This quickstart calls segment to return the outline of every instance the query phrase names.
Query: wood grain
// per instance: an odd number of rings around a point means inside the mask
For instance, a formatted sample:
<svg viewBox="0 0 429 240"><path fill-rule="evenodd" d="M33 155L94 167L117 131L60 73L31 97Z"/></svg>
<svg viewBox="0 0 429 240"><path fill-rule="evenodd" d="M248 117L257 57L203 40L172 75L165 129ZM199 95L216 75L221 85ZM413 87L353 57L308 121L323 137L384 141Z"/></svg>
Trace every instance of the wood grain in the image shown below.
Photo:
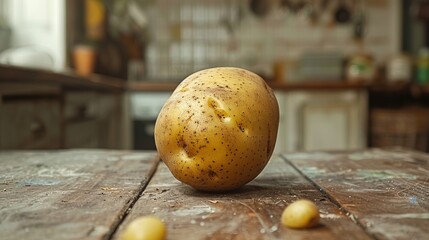
<svg viewBox="0 0 429 240"><path fill-rule="evenodd" d="M120 233L131 220L144 215L156 215L165 221L168 229L168 239L276 239L342 239L344 235L349 239L371 239L366 233L346 216L317 189L291 167L279 158L274 158L258 178L237 191L219 194L200 192L175 180L165 165L161 163L158 170L141 197L136 203L129 215L121 226L114 239L118 239ZM322 220L319 227L308 230L294 230L283 227L280 223L280 217L283 210L289 203L302 198L307 198L315 202L320 207Z"/></svg>
<svg viewBox="0 0 429 240"><path fill-rule="evenodd" d="M288 154L284 155L288 162L301 172L316 185L324 191L355 220L364 228L375 237L379 239L427 239L429 232L429 159L426 154L402 150L394 150L388 151L375 149L373 150L331 154L321 152Z"/></svg>
<svg viewBox="0 0 429 240"><path fill-rule="evenodd" d="M155 152L142 152L91 150L47 151L0 151L0 239L118 239L122 230L135 218L152 214L160 217L167 225L168 239L373 239L426 239L429 234L429 155L413 151L373 149L346 153L309 152L285 154L272 159L261 175L247 185L236 191L225 193L209 193L197 191L175 180L165 165L159 162ZM315 228L304 230L288 229L280 224L280 217L283 210L289 203L302 198L310 199L318 205L321 215L321 225Z"/></svg>
<svg viewBox="0 0 429 240"><path fill-rule="evenodd" d="M134 202L148 181L155 170L157 162L153 160L156 153L91 150L73 150L67 151L0 152L0 239L101 239L108 236L121 222L128 209Z"/></svg>

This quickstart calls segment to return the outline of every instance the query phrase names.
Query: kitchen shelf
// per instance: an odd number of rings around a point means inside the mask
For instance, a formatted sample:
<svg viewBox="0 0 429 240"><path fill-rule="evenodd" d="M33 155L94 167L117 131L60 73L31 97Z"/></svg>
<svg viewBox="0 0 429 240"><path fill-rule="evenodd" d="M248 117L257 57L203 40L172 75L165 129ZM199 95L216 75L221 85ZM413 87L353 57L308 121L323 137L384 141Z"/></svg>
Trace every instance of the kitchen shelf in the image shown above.
<svg viewBox="0 0 429 240"><path fill-rule="evenodd" d="M87 77L79 76L72 72L58 72L5 65L0 65L0 125L8 139L0 141L0 149L42 149L75 148L130 148L130 131L125 123L130 122L123 106L126 87L125 80L94 74Z"/></svg>
<svg viewBox="0 0 429 240"><path fill-rule="evenodd" d="M401 92L408 91L411 87L415 86L414 85L408 82L395 82L391 83L385 82L377 82L370 85L369 86L369 90L373 92Z"/></svg>
<svg viewBox="0 0 429 240"><path fill-rule="evenodd" d="M289 83L285 83L267 82L274 90L281 90L285 91L296 90L336 90L359 89L366 89L369 85L363 82L354 82L338 81L334 82L315 80L305 80L307 81Z"/></svg>
<svg viewBox="0 0 429 240"><path fill-rule="evenodd" d="M179 82L134 82L130 81L132 82L128 82L127 87L128 90L133 91L174 91L174 89L178 86Z"/></svg>
<svg viewBox="0 0 429 240"><path fill-rule="evenodd" d="M289 91L292 90L334 90L357 89L364 89L368 87L368 84L362 83L351 83L342 81L334 82L310 81L303 82L297 83L276 83L269 81L266 82L275 90ZM129 82L127 86L128 90L135 91L172 91L178 86L179 82Z"/></svg>
<svg viewBox="0 0 429 240"><path fill-rule="evenodd" d="M141 91L173 91L178 85L180 81L148 81L136 82L118 78L96 74L92 74L87 77L78 75L72 71L65 71L57 72L53 71L27 68L8 65L0 64L0 83L17 84L39 84L47 86L58 86L70 89L87 89L103 91L123 91L127 90L136 92ZM370 83L363 81L356 81L352 82L342 81L333 81L307 80L299 82L277 82L269 79L267 82L274 90L286 91L303 90L336 90L359 89L366 89L374 93L386 93L409 92L415 95L429 95L429 85L423 86L405 82L390 83L383 81L377 81Z"/></svg>
<svg viewBox="0 0 429 240"><path fill-rule="evenodd" d="M122 79L116 78L95 74L93 74L87 77L78 75L71 71L67 71L57 72L48 70L34 69L0 64L0 83L3 82L18 84L30 84L53 85L60 86L69 89L79 89L107 91L121 91L126 89L126 81Z"/></svg>
<svg viewBox="0 0 429 240"><path fill-rule="evenodd" d="M429 95L429 85L419 85L414 83L406 82L400 82L396 83L378 83L372 84L368 86L371 93L374 94L409 94L416 97L423 95Z"/></svg>

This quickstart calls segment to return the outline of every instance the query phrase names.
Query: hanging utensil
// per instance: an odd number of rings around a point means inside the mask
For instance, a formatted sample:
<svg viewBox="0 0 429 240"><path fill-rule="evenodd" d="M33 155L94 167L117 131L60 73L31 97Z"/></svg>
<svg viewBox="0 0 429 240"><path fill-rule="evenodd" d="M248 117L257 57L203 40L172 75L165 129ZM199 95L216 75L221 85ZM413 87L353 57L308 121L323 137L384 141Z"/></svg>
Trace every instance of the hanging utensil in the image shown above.
<svg viewBox="0 0 429 240"><path fill-rule="evenodd" d="M272 8L271 0L250 0L250 6L249 6L252 13L256 16L262 18L268 15Z"/></svg>
<svg viewBox="0 0 429 240"><path fill-rule="evenodd" d="M220 24L225 27L225 28L230 36L234 36L235 31L239 25L243 17L243 13L244 14L240 4L239 4L232 6L232 8L224 17L220 19Z"/></svg>
<svg viewBox="0 0 429 240"><path fill-rule="evenodd" d="M309 2L306 6L305 8L307 16L310 22L314 25L318 23L319 22L320 12L319 6L318 6L316 2Z"/></svg>
<svg viewBox="0 0 429 240"><path fill-rule="evenodd" d="M354 23L353 31L353 35L356 40L362 40L364 36L365 30L366 19L365 18L364 12L363 10L359 10L359 11L356 15Z"/></svg>
<svg viewBox="0 0 429 240"><path fill-rule="evenodd" d="M334 18L337 23L342 24L346 24L350 22L351 18L351 11L345 1L346 0L340 0L340 1L335 11L334 12Z"/></svg>
<svg viewBox="0 0 429 240"><path fill-rule="evenodd" d="M320 2L321 10L323 11L327 10L330 4L330 0L321 0Z"/></svg>

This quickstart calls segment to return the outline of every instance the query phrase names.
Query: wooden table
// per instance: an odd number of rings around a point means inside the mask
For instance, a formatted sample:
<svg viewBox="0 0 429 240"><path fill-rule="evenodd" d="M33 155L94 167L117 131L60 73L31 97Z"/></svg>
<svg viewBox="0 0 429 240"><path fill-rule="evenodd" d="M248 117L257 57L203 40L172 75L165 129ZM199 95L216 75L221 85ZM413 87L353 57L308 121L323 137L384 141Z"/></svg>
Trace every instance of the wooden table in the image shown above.
<svg viewBox="0 0 429 240"><path fill-rule="evenodd" d="M157 215L165 221L168 229L168 239L429 239L429 157L421 153L403 150L385 150L374 149L344 153L317 152L284 154L273 158L260 176L244 187L234 192L218 194L199 192L175 180L163 163L158 160L154 152L86 150L0 152L0 239L117 239L124 226L137 217L150 214ZM320 207L321 223L319 227L307 230L292 230L279 225L282 210L290 203L305 197L315 202Z"/></svg>

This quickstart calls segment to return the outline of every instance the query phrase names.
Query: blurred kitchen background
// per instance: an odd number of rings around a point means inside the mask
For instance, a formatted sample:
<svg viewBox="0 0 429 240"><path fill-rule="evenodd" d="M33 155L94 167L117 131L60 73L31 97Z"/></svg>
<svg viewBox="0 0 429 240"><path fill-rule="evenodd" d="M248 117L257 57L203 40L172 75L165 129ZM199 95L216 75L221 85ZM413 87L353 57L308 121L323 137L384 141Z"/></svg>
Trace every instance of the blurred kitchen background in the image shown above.
<svg viewBox="0 0 429 240"><path fill-rule="evenodd" d="M139 0L0 0L0 149L97 148L154 149L153 127L160 108L180 81L195 71L216 66L235 66L245 68L261 75L274 89L279 102L281 115L276 151L339 150L400 146L429 152L429 1L421 0Z"/></svg>

